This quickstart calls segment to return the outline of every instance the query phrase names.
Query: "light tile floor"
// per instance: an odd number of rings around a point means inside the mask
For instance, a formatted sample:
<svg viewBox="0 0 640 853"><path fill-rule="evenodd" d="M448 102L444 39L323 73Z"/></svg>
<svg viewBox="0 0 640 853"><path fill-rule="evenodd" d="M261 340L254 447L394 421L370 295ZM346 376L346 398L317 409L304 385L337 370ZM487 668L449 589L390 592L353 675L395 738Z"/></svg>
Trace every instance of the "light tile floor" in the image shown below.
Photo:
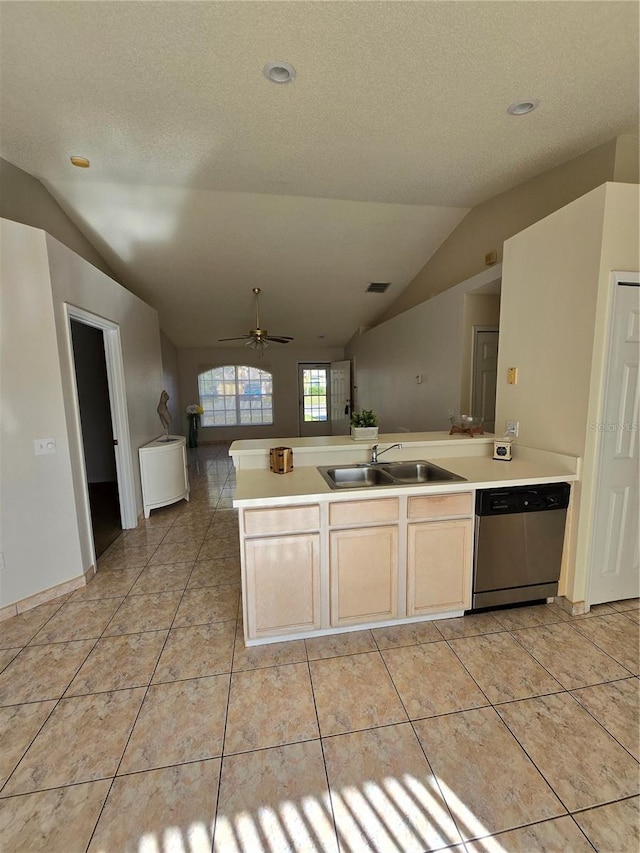
<svg viewBox="0 0 640 853"><path fill-rule="evenodd" d="M57 853L202 853L255 853L456 850L477 853L535 853L539 851L636 853L639 848L638 600L599 606L589 616L572 618L553 604L245 649L242 638L237 517L231 506L233 471L223 445L190 451L192 500L153 512L150 519L118 539L100 561L99 574L84 588L0 624L0 850Z"/></svg>

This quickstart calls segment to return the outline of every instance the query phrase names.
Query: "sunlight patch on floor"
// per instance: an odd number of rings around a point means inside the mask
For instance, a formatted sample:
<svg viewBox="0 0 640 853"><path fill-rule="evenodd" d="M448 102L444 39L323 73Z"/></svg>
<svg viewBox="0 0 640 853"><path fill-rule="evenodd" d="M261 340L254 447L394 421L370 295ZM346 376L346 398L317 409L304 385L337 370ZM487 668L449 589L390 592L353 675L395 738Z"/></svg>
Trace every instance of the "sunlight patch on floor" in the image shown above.
<svg viewBox="0 0 640 853"><path fill-rule="evenodd" d="M491 835L490 831L478 819L474 813L470 811L449 786L439 777L438 783L459 826L463 823L468 837L481 837ZM497 840L492 839L494 846L486 847L487 851L491 853L509 853L500 844Z"/></svg>

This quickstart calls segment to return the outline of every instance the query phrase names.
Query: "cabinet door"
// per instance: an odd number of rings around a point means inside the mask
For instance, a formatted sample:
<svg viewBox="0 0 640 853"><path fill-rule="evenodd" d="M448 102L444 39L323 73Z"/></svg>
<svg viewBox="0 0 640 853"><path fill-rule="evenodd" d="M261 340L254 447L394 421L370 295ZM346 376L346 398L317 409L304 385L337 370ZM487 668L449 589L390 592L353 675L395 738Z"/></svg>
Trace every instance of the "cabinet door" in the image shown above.
<svg viewBox="0 0 640 853"><path fill-rule="evenodd" d="M320 536L316 533L244 540L245 559L248 637L252 639L265 636L275 636L319 628L321 616L320 595Z"/></svg>
<svg viewBox="0 0 640 853"><path fill-rule="evenodd" d="M397 573L398 527L390 526L331 531L330 539L331 626L337 626L394 618L397 614Z"/></svg>
<svg viewBox="0 0 640 853"><path fill-rule="evenodd" d="M407 614L411 616L449 610L469 609L471 601L471 550L472 520L466 519L449 521L417 523L408 525L407 586Z"/></svg>

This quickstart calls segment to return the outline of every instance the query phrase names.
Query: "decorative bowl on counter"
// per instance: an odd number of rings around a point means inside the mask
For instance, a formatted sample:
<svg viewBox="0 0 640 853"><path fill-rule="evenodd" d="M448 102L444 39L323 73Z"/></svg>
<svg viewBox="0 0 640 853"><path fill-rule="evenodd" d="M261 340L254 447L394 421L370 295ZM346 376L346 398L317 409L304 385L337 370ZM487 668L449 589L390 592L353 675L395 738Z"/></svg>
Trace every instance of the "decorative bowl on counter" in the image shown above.
<svg viewBox="0 0 640 853"><path fill-rule="evenodd" d="M449 434L457 434L484 435L483 425L484 419L483 417L464 415L454 415L450 417L451 428Z"/></svg>

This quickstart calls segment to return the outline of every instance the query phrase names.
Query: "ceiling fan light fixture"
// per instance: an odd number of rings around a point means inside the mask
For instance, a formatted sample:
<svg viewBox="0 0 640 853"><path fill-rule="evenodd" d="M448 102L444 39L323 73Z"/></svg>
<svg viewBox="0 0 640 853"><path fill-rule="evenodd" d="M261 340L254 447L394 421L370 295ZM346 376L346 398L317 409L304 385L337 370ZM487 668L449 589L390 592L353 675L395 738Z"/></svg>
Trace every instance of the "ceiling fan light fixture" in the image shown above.
<svg viewBox="0 0 640 853"><path fill-rule="evenodd" d="M264 351L269 346L269 342L275 342L279 344L287 344L294 340L291 336L281 336L273 335L269 336L268 331L260 326L259 311L259 307L258 302L261 291L260 287L253 287L252 291L255 301L255 328L249 330L248 335L242 335L238 337L219 339L220 342L243 340L244 345L256 350L260 357Z"/></svg>

